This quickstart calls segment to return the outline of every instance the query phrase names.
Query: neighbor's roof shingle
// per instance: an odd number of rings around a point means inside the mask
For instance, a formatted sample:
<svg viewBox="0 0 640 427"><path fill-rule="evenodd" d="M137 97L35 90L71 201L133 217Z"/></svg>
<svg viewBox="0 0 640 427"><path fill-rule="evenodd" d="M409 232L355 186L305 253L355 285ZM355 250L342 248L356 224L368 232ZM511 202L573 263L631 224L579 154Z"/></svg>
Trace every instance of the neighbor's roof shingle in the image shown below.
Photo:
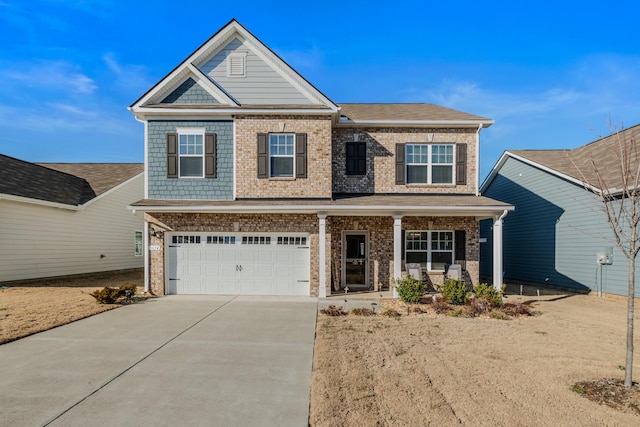
<svg viewBox="0 0 640 427"><path fill-rule="evenodd" d="M35 164L0 154L0 194L5 194L75 206L81 205L134 176L142 172L143 164Z"/></svg>
<svg viewBox="0 0 640 427"><path fill-rule="evenodd" d="M618 154L622 144L634 143L636 149L640 151L640 124L571 150L513 150L509 152L538 164L575 179L587 183L596 188L600 187L592 162L594 162L604 182L609 189L622 187L622 176ZM631 170L634 171L637 167L637 158L631 155Z"/></svg>
<svg viewBox="0 0 640 427"><path fill-rule="evenodd" d="M370 121L374 120L381 121L468 121L493 123L492 119L466 113L437 105L424 103L391 103L387 104L383 103L342 103L338 105L341 109L340 114L355 122L362 121Z"/></svg>

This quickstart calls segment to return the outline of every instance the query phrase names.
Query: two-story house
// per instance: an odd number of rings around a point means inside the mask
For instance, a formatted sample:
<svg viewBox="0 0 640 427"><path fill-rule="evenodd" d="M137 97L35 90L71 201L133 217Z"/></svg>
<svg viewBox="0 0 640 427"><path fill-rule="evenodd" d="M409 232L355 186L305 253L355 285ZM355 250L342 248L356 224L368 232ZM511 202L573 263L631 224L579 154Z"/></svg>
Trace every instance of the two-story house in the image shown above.
<svg viewBox="0 0 640 427"><path fill-rule="evenodd" d="M478 282L479 220L493 217L498 242L501 219L512 206L478 195L479 132L494 123L489 119L429 104L336 104L311 84L238 22L233 19L134 103L129 110L144 124L145 154L145 198L130 206L147 221L147 287L155 294L224 294L325 296L337 292L365 290L392 290L395 278L401 277L405 263L419 264L428 280L441 282L447 265L461 263L466 281ZM493 259L500 271L501 254Z"/></svg>

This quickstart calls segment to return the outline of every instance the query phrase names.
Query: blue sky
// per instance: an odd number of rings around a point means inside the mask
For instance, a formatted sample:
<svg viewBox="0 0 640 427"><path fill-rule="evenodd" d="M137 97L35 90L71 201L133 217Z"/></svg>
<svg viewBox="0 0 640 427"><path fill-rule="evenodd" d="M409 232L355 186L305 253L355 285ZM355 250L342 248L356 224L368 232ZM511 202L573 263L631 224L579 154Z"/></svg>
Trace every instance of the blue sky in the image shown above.
<svg viewBox="0 0 640 427"><path fill-rule="evenodd" d="M234 17L335 102L429 102L494 119L497 123L481 133L481 180L505 149L574 148L608 133L607 120L628 127L640 123L640 4L632 1L530 2L498 1L473 2L387 1L299 2L291 8L292 1L223 1L39 0L0 0L0 153L35 162L141 162L143 158L143 129L126 108L228 21Z"/></svg>

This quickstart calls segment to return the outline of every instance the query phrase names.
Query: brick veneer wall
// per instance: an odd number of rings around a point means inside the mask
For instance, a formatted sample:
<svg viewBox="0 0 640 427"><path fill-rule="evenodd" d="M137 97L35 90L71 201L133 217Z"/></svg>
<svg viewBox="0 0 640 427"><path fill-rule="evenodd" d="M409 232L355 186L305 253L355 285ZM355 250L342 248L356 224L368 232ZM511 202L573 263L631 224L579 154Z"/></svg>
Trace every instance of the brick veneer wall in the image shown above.
<svg viewBox="0 0 640 427"><path fill-rule="evenodd" d="M243 198L330 198L332 194L331 157L331 120L329 116L237 116L235 121L236 127L236 163L237 167L236 182L236 197ZM262 133L307 133L307 178L298 179L294 178L279 178L257 179L257 134Z"/></svg>
<svg viewBox="0 0 640 427"><path fill-rule="evenodd" d="M443 193L448 194L455 193L476 194L476 129L414 129L392 128L334 128L332 132L333 160L332 172L333 176L333 191L339 193ZM421 184L395 185L395 147L397 143L467 143L467 185L447 185L439 184L431 185ZM345 171L346 165L345 150L346 142L354 141L354 134L359 134L359 141L367 141L367 175L348 176Z"/></svg>
<svg viewBox="0 0 640 427"><path fill-rule="evenodd" d="M389 289L393 284L393 217L329 217L332 232L331 243L332 241L331 255L333 262L333 274L332 291L339 291L341 285L342 265L342 241L343 231L369 231L369 270L370 286L374 289ZM475 218L471 217L403 217L402 222L402 230L438 230L444 231L465 230L466 234L465 260L462 264L465 271L464 277L466 281L476 285L479 280L479 225ZM433 272L428 274L432 283L438 284L442 283L444 278L442 272Z"/></svg>
<svg viewBox="0 0 640 427"><path fill-rule="evenodd" d="M155 229L161 229L166 226L170 232L214 232L235 233L234 225L236 221L239 227L238 232L297 232L310 234L310 288L311 296L318 296L319 277L318 272L318 219L317 215L271 214L219 214L197 213L154 213L145 215L145 219L151 223ZM150 237L150 245L159 245L160 251L150 251L150 287L152 292L157 295L163 295L165 291L165 273L166 267L164 263L164 233L162 236Z"/></svg>

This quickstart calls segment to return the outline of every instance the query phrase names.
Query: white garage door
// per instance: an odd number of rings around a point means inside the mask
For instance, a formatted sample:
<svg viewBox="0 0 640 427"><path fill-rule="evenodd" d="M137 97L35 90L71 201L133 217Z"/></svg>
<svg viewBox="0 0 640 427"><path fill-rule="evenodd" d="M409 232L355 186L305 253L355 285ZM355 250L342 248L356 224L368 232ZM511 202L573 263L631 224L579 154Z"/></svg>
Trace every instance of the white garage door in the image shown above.
<svg viewBox="0 0 640 427"><path fill-rule="evenodd" d="M168 235L168 294L220 294L243 295L310 295L310 252L308 235L271 234L265 235L184 233Z"/></svg>

